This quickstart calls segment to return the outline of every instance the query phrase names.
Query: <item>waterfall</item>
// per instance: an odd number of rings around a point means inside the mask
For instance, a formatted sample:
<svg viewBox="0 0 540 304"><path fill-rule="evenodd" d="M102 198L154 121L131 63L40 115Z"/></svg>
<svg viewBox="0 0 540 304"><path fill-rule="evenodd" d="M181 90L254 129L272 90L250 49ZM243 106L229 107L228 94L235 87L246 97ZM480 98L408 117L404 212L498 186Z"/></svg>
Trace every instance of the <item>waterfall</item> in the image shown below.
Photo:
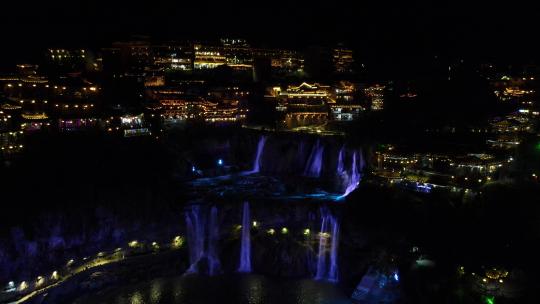
<svg viewBox="0 0 540 304"><path fill-rule="evenodd" d="M331 236L332 240L330 252L330 265L328 275L328 280L334 282L338 282L338 267L337 260L339 241L339 225L337 220L334 217L332 220L332 229Z"/></svg>
<svg viewBox="0 0 540 304"><path fill-rule="evenodd" d="M208 264L208 273L210 276L214 275L218 273L220 269L220 263L217 251L216 245L218 241L219 237L219 230L217 214L217 206L212 206L210 214L210 218L208 230L208 252L207 256Z"/></svg>
<svg viewBox="0 0 540 304"><path fill-rule="evenodd" d="M251 260L251 252L250 229L250 216L249 203L244 201L243 208L242 230L241 235L241 246L240 261L239 265L238 272L244 272L248 273L252 271Z"/></svg>
<svg viewBox="0 0 540 304"><path fill-rule="evenodd" d="M323 157L324 147L325 146L321 145L319 140L318 139L316 143L313 147L304 171L304 176L313 177L319 177L321 172L322 166L322 161Z"/></svg>
<svg viewBox="0 0 540 304"><path fill-rule="evenodd" d="M360 167L363 168L364 164L363 158L361 150L359 151L361 152L354 151L352 158L352 162L349 177L345 190L344 194L339 197L344 198L352 192L357 188L359 184L361 179L361 175L359 170L358 167L358 159L359 157Z"/></svg>
<svg viewBox="0 0 540 304"><path fill-rule="evenodd" d="M319 247L317 265L315 279L320 280L326 280L334 282L338 282L338 264L337 260L338 258L339 236L339 225L337 219L331 214L325 210L321 210L321 230L319 234ZM331 238L330 249L328 242Z"/></svg>
<svg viewBox="0 0 540 304"><path fill-rule="evenodd" d="M250 173L256 173L260 172L261 162L261 156L262 156L266 141L267 137L265 136L261 136L258 143L257 148L256 156L254 162L252 170L251 169Z"/></svg>
<svg viewBox="0 0 540 304"><path fill-rule="evenodd" d="M198 269L197 265L200 260L204 254L204 241L205 237L203 220L201 216L201 206L192 206L191 210L187 211L185 215L186 219L187 231L187 235L189 247L190 262L190 266L186 273L197 273Z"/></svg>
<svg viewBox="0 0 540 304"><path fill-rule="evenodd" d="M343 174L344 170L344 164L343 160L345 147L343 145L339 152L338 157L338 161L337 168L336 172L338 176L341 176Z"/></svg>
<svg viewBox="0 0 540 304"><path fill-rule="evenodd" d="M323 279L326 271L326 247L327 237L325 233L327 224L327 220L326 216L322 216L321 230L319 234L319 245L318 252L317 269L315 278L318 280Z"/></svg>
<svg viewBox="0 0 540 304"><path fill-rule="evenodd" d="M189 249L190 265L186 273L199 273L199 262L204 258L206 258L208 265L208 275L214 275L219 272L220 266L219 258L217 252L217 244L219 236L219 232L217 216L217 207L213 206L210 210L209 220L207 222L207 216L201 206L192 206L190 210L186 211L185 216L187 232L187 237ZM206 227L206 223L208 223L208 227Z"/></svg>

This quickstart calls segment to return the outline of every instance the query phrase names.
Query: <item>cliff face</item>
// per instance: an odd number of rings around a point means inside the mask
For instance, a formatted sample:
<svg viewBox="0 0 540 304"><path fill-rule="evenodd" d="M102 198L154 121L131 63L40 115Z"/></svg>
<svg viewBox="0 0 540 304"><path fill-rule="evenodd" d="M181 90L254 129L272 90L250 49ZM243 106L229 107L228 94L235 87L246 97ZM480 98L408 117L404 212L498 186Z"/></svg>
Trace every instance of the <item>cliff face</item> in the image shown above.
<svg viewBox="0 0 540 304"><path fill-rule="evenodd" d="M114 214L110 211L100 207L78 225L76 218L58 217L47 223L41 222L42 231L38 237L29 238L21 227L11 228L11 238L4 240L0 257L2 261L2 280L27 280L63 267L69 259L80 260L84 257L93 257L100 251L112 252L117 247L127 248L127 244L133 240L148 244L155 242L167 245L176 235L187 236L188 232L182 209L169 213L146 216L140 214L129 220L124 215ZM299 277L313 277L316 273L321 223L321 204L312 202L290 203L273 201L275 202L252 202L252 215L251 240L251 253L254 272L278 276ZM223 202L215 204L205 201L204 209L211 205L218 207L219 226L218 255L224 272L235 272L239 265L240 245L241 203ZM346 244L363 243L361 238L351 242L346 229L339 243ZM331 205L338 218L342 207ZM340 256L350 256L353 252L340 252L341 246L337 249ZM357 250L348 245L343 247L346 250ZM347 276L349 270L345 270L342 275ZM94 219L90 225L90 217ZM183 259L188 260L187 254Z"/></svg>
<svg viewBox="0 0 540 304"><path fill-rule="evenodd" d="M8 236L3 239L0 251L0 277L1 281L29 279L61 268L71 259L79 260L85 257L94 257L98 252L111 251L119 247L126 248L129 241L138 240L152 242L168 243L183 230L179 219L180 213L156 214L147 217L142 213L135 211L136 219L127 217L123 214L117 214L102 207L97 207L94 214L89 214L83 218L58 215L49 221L43 220L36 224L35 230L21 227L12 227Z"/></svg>
<svg viewBox="0 0 540 304"><path fill-rule="evenodd" d="M184 206L196 200L203 204L217 204L223 214L223 232L240 223L236 204L250 198L233 192L227 196L215 192L209 198L207 190L194 194L189 181L200 177L252 171L259 153L259 176L264 175L262 183L256 186L245 184L259 199L281 192L301 193L317 188L339 191L343 186L336 176L339 155L344 143L342 139L309 137L297 135L278 136L266 135L264 149L257 154L262 134L243 131L233 135L208 134L203 136L171 136L160 142L144 139L106 139L89 136L69 138L54 138L51 144L34 150L31 143L28 151L14 167L0 175L5 185L6 201L13 203L13 213L3 213L0 237L0 282L27 279L54 270L73 258L80 258L126 246L132 240L168 242L177 235L185 235ZM318 205L298 207L298 203L287 204L286 200L259 203L254 201L254 215L277 231L274 237L265 232L266 225L254 230L253 241L254 269L265 273L295 276L307 276L313 273L314 245L301 234L302 229L318 230ZM226 268L235 269L238 237L224 232L222 243ZM361 147L347 146L345 166L351 166L351 155ZM310 177L309 168L320 166L320 177ZM294 230L291 234L283 235L278 232L282 225ZM317 156L317 149L321 150L319 162L313 165ZM230 185L229 188L238 189L240 185ZM43 143L36 140L35 146Z"/></svg>

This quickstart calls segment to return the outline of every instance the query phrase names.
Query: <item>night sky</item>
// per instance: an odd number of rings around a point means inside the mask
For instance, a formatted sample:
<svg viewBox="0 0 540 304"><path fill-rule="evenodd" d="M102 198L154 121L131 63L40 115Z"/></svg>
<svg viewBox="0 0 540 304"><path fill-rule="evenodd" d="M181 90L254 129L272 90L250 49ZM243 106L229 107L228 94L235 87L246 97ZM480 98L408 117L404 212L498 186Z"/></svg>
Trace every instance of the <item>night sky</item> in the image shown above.
<svg viewBox="0 0 540 304"><path fill-rule="evenodd" d="M12 1L2 4L3 8L0 12L0 23L3 29L2 61L24 58L48 46L76 46L93 47L106 45L112 41L128 38L133 34L149 35L156 39L212 39L224 36L243 37L249 39L255 46L280 46L301 47L312 44L330 44L341 41L345 42L367 57L376 56L383 58L396 57L407 58L435 54L487 58L514 59L526 61L540 57L540 49L537 45L540 11L527 4L514 1L499 5L495 3L476 3L460 1L433 4L402 1L397 4L385 1L215 1L177 1L73 0L52 0L48 1Z"/></svg>

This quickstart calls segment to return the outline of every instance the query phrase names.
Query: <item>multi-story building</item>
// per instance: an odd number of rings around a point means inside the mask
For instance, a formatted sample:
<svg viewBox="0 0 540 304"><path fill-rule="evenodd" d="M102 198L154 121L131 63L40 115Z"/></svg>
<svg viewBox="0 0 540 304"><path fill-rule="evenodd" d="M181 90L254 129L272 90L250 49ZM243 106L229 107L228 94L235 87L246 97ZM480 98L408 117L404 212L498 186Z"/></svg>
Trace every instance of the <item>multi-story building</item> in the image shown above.
<svg viewBox="0 0 540 304"><path fill-rule="evenodd" d="M530 100L531 95L535 94L534 85L534 77L513 77L506 75L504 75L499 78L501 79L494 80L490 82L494 89L494 93L500 101L507 102L505 101L521 100L525 99Z"/></svg>
<svg viewBox="0 0 540 304"><path fill-rule="evenodd" d="M22 150L24 135L21 126L21 112L22 106L18 104L10 104L10 100L0 99L0 156L8 157Z"/></svg>
<svg viewBox="0 0 540 304"><path fill-rule="evenodd" d="M145 41L129 41L127 42L116 42L112 44L112 47L102 49L103 55L103 70L109 77L118 78L125 76L125 74L142 74L148 66L152 64L152 60L151 45Z"/></svg>
<svg viewBox="0 0 540 304"><path fill-rule="evenodd" d="M471 189L476 189L485 184L494 180L498 171L513 160L485 153L473 153L461 154L451 153L443 154L404 152L395 151L394 146L389 146L386 151L377 152L377 166L376 175L385 179L391 184L399 184L403 186L409 187L413 185L412 189L419 191L430 190L436 188L449 189L453 191L463 191L467 192Z"/></svg>
<svg viewBox="0 0 540 304"><path fill-rule="evenodd" d="M88 50L82 49L69 49L58 48L54 49L48 49L45 58L45 67L49 73L59 73L80 72L92 67L90 58Z"/></svg>
<svg viewBox="0 0 540 304"><path fill-rule="evenodd" d="M148 97L156 103L149 106L150 110L158 114L162 117L165 126L169 127L191 121L197 121L209 123L230 123L242 121L246 118L247 108L245 100L249 94L249 92L238 87L223 87L219 88L202 90L197 92L181 87L162 87L160 88L154 88L148 91Z"/></svg>
<svg viewBox="0 0 540 304"><path fill-rule="evenodd" d="M334 89L335 102L330 104L330 109L332 116L332 120L339 121L351 121L359 117L360 113L365 110L359 101L357 96L357 86L353 83L342 81L335 86Z"/></svg>
<svg viewBox="0 0 540 304"><path fill-rule="evenodd" d="M19 75L15 75L8 80L2 81L3 85L3 90L6 100L2 106L6 112L10 111L18 113L12 115L18 119L18 123L26 130L32 130L39 129L45 126L50 126L52 122L57 122L61 129L65 120L73 120L74 125L80 124L80 120L94 119L96 115L96 110L98 102L100 98L100 88L96 85L85 79L78 77L57 77L53 80L31 73L25 72Z"/></svg>
<svg viewBox="0 0 540 304"><path fill-rule="evenodd" d="M224 47L239 47L248 48L250 47L248 42L244 39L224 38L220 39L220 41Z"/></svg>
<svg viewBox="0 0 540 304"><path fill-rule="evenodd" d="M279 87L274 87L272 93L277 99L276 110L285 114L285 123L288 128L292 128L300 126L317 125L326 123L329 118L329 108L328 104L336 102L332 98L330 86L316 84L309 84L304 82L298 86L289 86L283 90Z"/></svg>
<svg viewBox="0 0 540 304"><path fill-rule="evenodd" d="M385 86L383 85L375 84L364 89L365 94L368 98L370 102L372 111L376 111L384 109L384 108Z"/></svg>
<svg viewBox="0 0 540 304"><path fill-rule="evenodd" d="M249 45L246 40L240 39L221 39L222 47L222 52L226 59L226 64L232 68L238 70L250 70L253 66L253 50Z"/></svg>
<svg viewBox="0 0 540 304"><path fill-rule="evenodd" d="M193 70L194 54L193 46L189 44L170 43L156 46L152 46L152 53L153 63L150 68L151 70L158 71L165 71L169 70L178 71L184 71L188 72Z"/></svg>
<svg viewBox="0 0 540 304"><path fill-rule="evenodd" d="M253 54L254 58L265 58L270 60L272 69L277 72L291 73L300 72L304 71L304 57L301 53L292 50L278 49L253 49Z"/></svg>
<svg viewBox="0 0 540 304"><path fill-rule="evenodd" d="M223 51L223 48L217 46L213 46L198 44L194 44L194 70L212 69L227 64L227 59Z"/></svg>
<svg viewBox="0 0 540 304"><path fill-rule="evenodd" d="M0 131L0 156L8 157L16 153L21 151L24 147L23 141L24 137L23 135L23 131ZM2 114L0 114L1 119Z"/></svg>
<svg viewBox="0 0 540 304"><path fill-rule="evenodd" d="M357 84L342 81L332 86L315 83L312 84L304 82L298 86L290 85L284 88L279 86L272 87L266 96L266 100L274 102L276 111L282 113L284 123L287 128L291 128L307 126L322 125L330 121L351 121L359 117L360 113L366 110L359 100Z"/></svg>
<svg viewBox="0 0 540 304"><path fill-rule="evenodd" d="M534 115L532 111L525 109L521 109L523 110L504 116L506 117L497 118L493 119L490 123L491 129L492 132L500 134L508 134L529 133L533 133L535 130L536 122L538 114Z"/></svg>
<svg viewBox="0 0 540 304"><path fill-rule="evenodd" d="M353 51L350 49L345 48L341 47L340 47L333 49L333 59L335 72L340 73L352 73L353 71L353 62L354 64Z"/></svg>
<svg viewBox="0 0 540 304"><path fill-rule="evenodd" d="M141 114L125 114L120 117L120 128L123 132L123 137L131 137L140 136L151 135L151 131L150 131L144 118L144 114L140 113Z"/></svg>
<svg viewBox="0 0 540 304"><path fill-rule="evenodd" d="M145 41L130 41L126 42L116 42L109 48L102 49L103 82L105 90L103 91L104 103L110 106L121 104L126 107L136 107L140 106L144 90L144 85L147 74L152 74L147 69L153 65L153 61L151 45Z"/></svg>

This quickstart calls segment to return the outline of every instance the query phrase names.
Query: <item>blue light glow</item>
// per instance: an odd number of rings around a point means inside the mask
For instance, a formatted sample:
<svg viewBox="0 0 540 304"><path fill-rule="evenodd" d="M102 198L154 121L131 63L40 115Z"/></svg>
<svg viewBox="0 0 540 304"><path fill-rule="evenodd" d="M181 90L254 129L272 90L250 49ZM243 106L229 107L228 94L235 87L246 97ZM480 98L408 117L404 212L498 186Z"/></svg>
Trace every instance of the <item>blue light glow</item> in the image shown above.
<svg viewBox="0 0 540 304"><path fill-rule="evenodd" d="M223 161L220 157L220 160L219 158L217 162L219 166L222 166L223 165Z"/></svg>
<svg viewBox="0 0 540 304"><path fill-rule="evenodd" d="M432 189L432 186L429 184L423 184L416 182L416 191L426 193L430 193Z"/></svg>
<svg viewBox="0 0 540 304"><path fill-rule="evenodd" d="M195 172L196 171L196 167L194 166L192 166L192 172Z"/></svg>
<svg viewBox="0 0 540 304"><path fill-rule="evenodd" d="M397 272L395 273L394 274L394 279L397 283L399 280L399 276Z"/></svg>

